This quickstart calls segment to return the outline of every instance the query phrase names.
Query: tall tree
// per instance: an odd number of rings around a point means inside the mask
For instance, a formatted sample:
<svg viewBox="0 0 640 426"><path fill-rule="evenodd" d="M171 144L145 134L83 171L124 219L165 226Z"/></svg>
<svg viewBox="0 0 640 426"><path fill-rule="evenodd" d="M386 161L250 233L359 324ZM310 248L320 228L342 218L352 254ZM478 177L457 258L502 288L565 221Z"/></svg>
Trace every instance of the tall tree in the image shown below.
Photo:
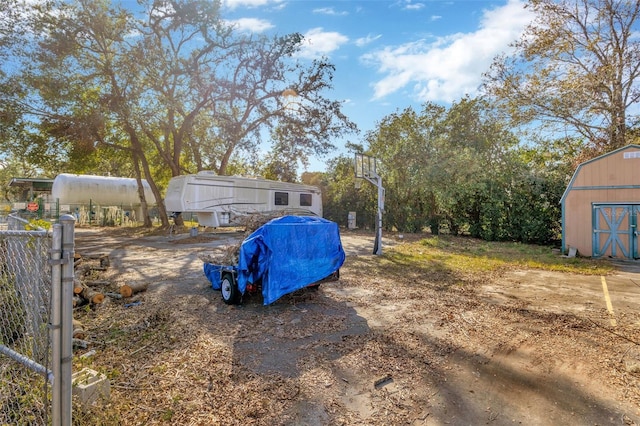
<svg viewBox="0 0 640 426"><path fill-rule="evenodd" d="M421 231L428 226L434 234L442 228L453 234L467 232L473 236L489 240L513 240L527 242L546 243L557 237L558 221L558 202L567 178L566 161L561 161L562 154L570 150L558 150L558 146L547 145L549 153L542 148L536 150L519 148L517 139L508 129L507 124L487 100L481 98L471 99L466 97L447 108L427 103L419 114L410 109L386 117L378 124L378 128L368 134L369 152L380 159L378 170L385 183L386 195L385 226L402 231Z"/></svg>
<svg viewBox="0 0 640 426"><path fill-rule="evenodd" d="M308 175L303 175L303 181L308 184L318 186L322 189L323 203L323 216L344 226L348 225L348 216L350 212L357 212L356 222L358 228L371 229L375 228L377 213L377 187L368 183L363 183L360 188L356 188L354 172L354 157L343 155L332 159L328 163L327 171L323 174L321 179L312 178ZM348 144L347 149L356 147ZM362 148L357 150L362 153ZM309 178L308 182L304 178Z"/></svg>
<svg viewBox="0 0 640 426"><path fill-rule="evenodd" d="M503 202L501 198L505 189L505 182L510 183L510 154L517 141L506 128L506 124L496 114L496 110L486 99L478 98L472 99L466 97L452 104L441 123L442 133L437 159L432 167L438 171L438 197L442 212L442 219L453 233L457 233L462 228L468 226L472 234L486 236L491 235L494 240L498 234L500 212Z"/></svg>
<svg viewBox="0 0 640 426"><path fill-rule="evenodd" d="M593 151L607 151L627 144L627 126L636 125L638 117L629 113L640 98L637 79L640 75L640 40L637 36L640 2L627 0L529 0L528 6L534 14L534 21L526 29L520 40L514 44L515 54L499 56L486 75L486 90L504 105L517 123L524 124L537 120L549 129L582 136Z"/></svg>
<svg viewBox="0 0 640 426"><path fill-rule="evenodd" d="M375 130L367 134L369 152L380 160L378 173L382 176L386 192L385 201L386 206L384 223L386 227L408 232L420 231L431 222L436 221L440 214L434 188L438 181L434 178L434 168L428 166L435 164L439 134L439 124L444 116L445 108L434 104L426 104L421 114L417 114L411 107L382 119Z"/></svg>
<svg viewBox="0 0 640 426"><path fill-rule="evenodd" d="M0 139L0 159L7 157L22 160L27 158L29 151L25 145L21 143L22 137L26 131L25 121L22 116L24 111L23 102L25 95L25 91L14 77L23 66L21 59L27 54L24 41L29 39L30 30L32 23L32 6L20 0L7 0L0 3Z"/></svg>
<svg viewBox="0 0 640 426"><path fill-rule="evenodd" d="M334 67L322 60L305 67L291 60L293 54L301 45L301 37L297 34L277 38L252 37L236 32L219 18L218 3L207 0L140 0L143 10L137 14L113 5L107 0L77 0L73 2L58 0L58 13L43 16L47 30L39 44L38 66L27 76L41 99L45 116L38 121L42 133L66 142L63 146L69 153L84 149L88 152L106 146L127 152L139 180L146 177L155 196L163 225L169 223L162 200L161 184L170 177L208 167L225 175L232 159L240 153L251 156L258 150L264 129L282 129L274 143L286 153L327 153L335 136L355 130L355 126L340 112L340 103L325 98ZM292 89L303 108L295 115L286 113L283 92ZM50 138L42 138L50 146L55 145Z"/></svg>

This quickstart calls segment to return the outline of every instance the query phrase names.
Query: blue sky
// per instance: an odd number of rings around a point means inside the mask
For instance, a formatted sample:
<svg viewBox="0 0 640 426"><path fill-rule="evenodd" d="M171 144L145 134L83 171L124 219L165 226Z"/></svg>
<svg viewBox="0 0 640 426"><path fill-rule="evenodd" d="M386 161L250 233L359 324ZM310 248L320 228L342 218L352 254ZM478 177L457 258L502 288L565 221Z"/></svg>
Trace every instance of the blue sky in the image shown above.
<svg viewBox="0 0 640 426"><path fill-rule="evenodd" d="M468 94L474 96L481 82L482 73L486 71L496 55L509 50L509 44L517 39L532 17L521 0L469 0L463 1L421 0L332 0L223 0L222 18L235 24L239 29L266 34L284 34L299 32L305 36L305 46L300 60L326 56L336 67L332 98L345 101L344 112L364 132L374 129L377 122L387 115L410 106L419 111L422 104L429 101L446 105ZM324 170L323 159L313 159L309 171ZM344 148L344 141L337 141L338 148ZM348 138L357 143L361 139L356 136Z"/></svg>
<svg viewBox="0 0 640 426"><path fill-rule="evenodd" d="M361 135L351 135L344 140L334 141L339 153L344 153L345 141L361 142L365 132L373 129L386 116L411 106L418 112L423 103L429 101L446 105L467 95L476 95L483 75L497 54L509 51L509 44L518 39L526 25L531 22L532 17L523 0L234 0L222 0L222 18L236 26L239 30L270 35L282 35L297 32L305 35L305 44L298 60L304 61L325 56L336 66L333 91L326 96L344 102L343 112L361 129ZM326 158L313 158L308 171L324 171ZM118 0L123 6L134 6L134 0Z"/></svg>

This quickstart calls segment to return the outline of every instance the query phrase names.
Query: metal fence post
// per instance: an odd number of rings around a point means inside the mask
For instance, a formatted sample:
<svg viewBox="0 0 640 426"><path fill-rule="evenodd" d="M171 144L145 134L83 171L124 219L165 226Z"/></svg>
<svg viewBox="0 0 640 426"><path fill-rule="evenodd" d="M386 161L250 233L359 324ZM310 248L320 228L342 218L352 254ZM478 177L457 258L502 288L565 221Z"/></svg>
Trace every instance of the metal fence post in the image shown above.
<svg viewBox="0 0 640 426"><path fill-rule="evenodd" d="M52 385L52 424L57 425L61 424L61 399L60 380L61 374L60 370L61 366L61 312L62 308L61 303L62 283L61 279L62 271L60 260L62 251L62 230L63 228L61 224L54 224L52 228L51 259L51 315L50 324L52 348L52 370L54 379Z"/></svg>
<svg viewBox="0 0 640 426"><path fill-rule="evenodd" d="M8 229L0 232L0 261L2 268L0 280L0 353L14 362L1 361L2 383L0 387L0 425L17 424L60 425L60 392L56 389L62 378L60 371L61 347L61 323L62 261L62 226L58 224L55 231L56 235L54 244L53 234L43 229L33 230L34 224L11 214L7 219ZM44 390L32 373L42 375L52 385ZM37 398L42 394L41 401L32 400L31 395ZM55 418L52 400L55 395ZM54 360L53 351L57 351Z"/></svg>
<svg viewBox="0 0 640 426"><path fill-rule="evenodd" d="M75 235L75 218L71 215L66 214L60 217L59 221L62 225L63 229L62 238L62 257L64 261L62 268L61 333L61 365L60 370L61 414L60 425L65 426L71 426L72 422L71 416L72 408L72 349L73 294Z"/></svg>

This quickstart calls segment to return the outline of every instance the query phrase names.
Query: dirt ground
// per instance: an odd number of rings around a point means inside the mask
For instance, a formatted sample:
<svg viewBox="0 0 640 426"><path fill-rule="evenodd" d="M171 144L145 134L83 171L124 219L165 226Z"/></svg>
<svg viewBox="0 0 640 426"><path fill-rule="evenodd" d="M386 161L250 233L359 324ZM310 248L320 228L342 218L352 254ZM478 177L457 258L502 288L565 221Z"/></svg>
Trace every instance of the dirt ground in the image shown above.
<svg viewBox="0 0 640 426"><path fill-rule="evenodd" d="M79 308L75 316L86 325L90 346L75 353L95 351L81 362L110 376L111 397L74 422L78 424L270 425L640 425L640 268L632 262L618 264L618 272L605 277L523 270L511 270L490 275L451 275L450 271L410 267L401 274L390 274L378 256L372 256L373 235L342 232L342 240L347 256L338 282L323 284L317 292L306 288L265 307L257 295L236 306L227 306L205 277L199 256L213 254L242 236L231 232L200 233L199 237L158 235L145 237L99 229L76 229L76 253L83 255L107 254L111 265L98 277L116 286L127 283L149 283L149 289L129 300L108 299L95 309ZM385 252L404 242L393 237L382 239Z"/></svg>

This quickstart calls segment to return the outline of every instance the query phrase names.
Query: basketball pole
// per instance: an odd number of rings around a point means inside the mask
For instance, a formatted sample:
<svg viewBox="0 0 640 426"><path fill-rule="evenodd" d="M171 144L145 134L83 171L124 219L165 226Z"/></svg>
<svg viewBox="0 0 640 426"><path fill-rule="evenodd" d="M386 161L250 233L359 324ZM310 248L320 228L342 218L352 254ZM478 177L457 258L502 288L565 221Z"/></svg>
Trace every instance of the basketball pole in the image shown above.
<svg viewBox="0 0 640 426"><path fill-rule="evenodd" d="M375 179L375 183L372 179L366 179L378 187L378 203L376 223L376 236L374 244L373 254L378 255L382 255L382 213L384 210L384 189L382 185L382 179L376 172L374 175Z"/></svg>
<svg viewBox="0 0 640 426"><path fill-rule="evenodd" d="M355 172L356 178L363 178L377 187L378 191L378 198L377 215L375 223L375 237L373 253L375 255L382 255L382 215L384 208L385 191L382 183L382 179L377 173L376 158L361 154L355 154Z"/></svg>

